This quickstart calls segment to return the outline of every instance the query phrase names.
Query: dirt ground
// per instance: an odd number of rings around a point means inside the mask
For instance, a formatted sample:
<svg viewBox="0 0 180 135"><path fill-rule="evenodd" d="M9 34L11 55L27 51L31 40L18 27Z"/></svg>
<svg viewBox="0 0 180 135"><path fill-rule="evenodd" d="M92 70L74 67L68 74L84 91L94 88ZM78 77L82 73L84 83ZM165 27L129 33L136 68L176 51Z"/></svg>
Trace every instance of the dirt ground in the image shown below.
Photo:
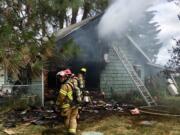
<svg viewBox="0 0 180 135"><path fill-rule="evenodd" d="M117 113L115 114L109 114L105 116L92 116L88 118L86 118L86 120L79 121L78 130L78 135L82 135L83 132L94 131L103 133L105 135L180 135L180 118L161 117L145 115L134 116L118 114ZM46 126L33 125L28 123L24 124L20 124L15 127L17 128L4 129L1 123L0 128L0 135L7 135L7 134L3 132L6 131L13 135L64 135L65 133L64 127L62 123L60 123L54 127L50 128Z"/></svg>

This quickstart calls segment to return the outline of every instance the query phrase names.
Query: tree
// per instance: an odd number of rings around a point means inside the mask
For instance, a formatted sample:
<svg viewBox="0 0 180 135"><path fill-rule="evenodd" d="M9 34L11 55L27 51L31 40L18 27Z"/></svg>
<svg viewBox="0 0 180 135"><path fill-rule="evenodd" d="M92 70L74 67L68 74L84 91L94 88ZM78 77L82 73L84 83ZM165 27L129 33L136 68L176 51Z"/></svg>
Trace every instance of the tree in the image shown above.
<svg viewBox="0 0 180 135"><path fill-rule="evenodd" d="M69 25L78 22L76 21L78 11L81 7L83 9L86 4L86 1L80 0L0 0L0 58L0 62L3 66L6 69L12 74L17 77L19 73L21 68L30 65L34 74L39 76L43 63L44 63L53 56L53 53L55 45L55 41L54 32L64 27L64 25L68 26ZM100 6L98 0L91 0L90 7L86 13L84 8L84 12L85 16L83 19L89 16L89 13L96 10L96 12L100 10L106 6ZM66 13L70 11L68 10L72 10L72 13L69 17ZM103 0L102 3L103 3L107 0Z"/></svg>
<svg viewBox="0 0 180 135"><path fill-rule="evenodd" d="M83 6L83 11L84 9L82 20L86 18L95 14L100 13L104 11L108 4L108 0L85 0Z"/></svg>
<svg viewBox="0 0 180 135"><path fill-rule="evenodd" d="M180 71L180 39L173 39L176 41L176 45L173 49L171 53L171 57L167 64L168 67L175 68L179 73ZM175 1L175 4L180 7L180 1ZM180 21L180 12L177 16Z"/></svg>
<svg viewBox="0 0 180 135"><path fill-rule="evenodd" d="M20 68L25 67L29 64L33 67L34 67L38 64L43 63L36 57L40 56L42 61L46 60L47 58L52 56L52 52L54 43L54 36L48 32L48 29L44 20L46 19L46 13L43 12L42 7L40 7L40 3L37 3L40 1L34 0L25 1L7 0L1 0L0 3L0 10L3 12L0 12L0 16L1 20L0 25L0 43L1 41L0 50L0 62L9 73L14 75L17 79L17 77L20 71Z"/></svg>
<svg viewBox="0 0 180 135"><path fill-rule="evenodd" d="M96 0L42 0L45 1L46 5L49 5L49 9L50 9L52 14L51 14L54 19L52 22L52 23L56 22L59 27L62 28L65 26L67 26L73 24L77 22L77 18L79 10L82 9L83 11L82 20L87 18L88 17L93 16L99 13L104 11L108 4L108 0L100 0L102 1ZM68 16L68 12L71 12L70 16L69 14ZM50 3L52 4L47 4ZM59 23L58 21L59 19Z"/></svg>
<svg viewBox="0 0 180 135"><path fill-rule="evenodd" d="M176 47L174 47L171 53L171 58L168 63L167 66L173 68L177 69L178 72L180 72L180 40L175 40L176 42Z"/></svg>
<svg viewBox="0 0 180 135"><path fill-rule="evenodd" d="M157 36L160 31L161 30L158 30L159 25L155 22L152 23L151 21L154 16L154 12L152 11L144 11L144 13L143 17L142 17L140 22L137 24L132 23L131 26L132 24L129 34L130 35L135 39L139 46L151 59L154 63L156 60L156 58L160 48L162 47L162 42L161 44L157 37Z"/></svg>

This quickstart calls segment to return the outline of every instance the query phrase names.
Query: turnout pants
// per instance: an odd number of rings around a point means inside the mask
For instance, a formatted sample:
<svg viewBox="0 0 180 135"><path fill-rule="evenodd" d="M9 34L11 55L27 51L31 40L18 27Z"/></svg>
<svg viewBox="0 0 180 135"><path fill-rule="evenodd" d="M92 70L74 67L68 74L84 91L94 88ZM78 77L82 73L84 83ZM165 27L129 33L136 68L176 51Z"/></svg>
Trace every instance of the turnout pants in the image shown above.
<svg viewBox="0 0 180 135"><path fill-rule="evenodd" d="M64 123L65 121L65 125L68 130L68 132L72 134L76 134L77 126L77 121L78 111L78 107L72 107L64 109L63 110L61 113L61 117L62 116L65 118Z"/></svg>

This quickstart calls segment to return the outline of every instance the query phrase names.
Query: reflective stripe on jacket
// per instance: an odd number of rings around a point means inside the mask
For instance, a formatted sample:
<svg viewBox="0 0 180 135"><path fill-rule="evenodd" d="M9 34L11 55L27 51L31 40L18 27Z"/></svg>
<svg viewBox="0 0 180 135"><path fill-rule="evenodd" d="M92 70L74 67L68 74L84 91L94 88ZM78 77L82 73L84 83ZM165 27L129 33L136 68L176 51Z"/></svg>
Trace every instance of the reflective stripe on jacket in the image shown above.
<svg viewBox="0 0 180 135"><path fill-rule="evenodd" d="M68 82L69 83L66 83L61 86L57 100L57 102L56 102L58 106L60 106L62 108L66 108L70 107L71 102L72 104L73 98L73 91L72 86L69 85L72 85Z"/></svg>

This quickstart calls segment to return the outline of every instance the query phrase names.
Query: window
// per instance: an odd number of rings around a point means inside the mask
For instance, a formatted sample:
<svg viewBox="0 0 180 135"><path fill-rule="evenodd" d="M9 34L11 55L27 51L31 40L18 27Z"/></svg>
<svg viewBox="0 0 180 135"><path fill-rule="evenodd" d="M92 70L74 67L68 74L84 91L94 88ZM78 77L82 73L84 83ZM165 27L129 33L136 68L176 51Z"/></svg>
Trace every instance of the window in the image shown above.
<svg viewBox="0 0 180 135"><path fill-rule="evenodd" d="M142 66L140 65L133 65L134 69L139 77L142 78Z"/></svg>
<svg viewBox="0 0 180 135"><path fill-rule="evenodd" d="M107 53L104 54L104 59L106 63L109 63L110 62L109 57Z"/></svg>

